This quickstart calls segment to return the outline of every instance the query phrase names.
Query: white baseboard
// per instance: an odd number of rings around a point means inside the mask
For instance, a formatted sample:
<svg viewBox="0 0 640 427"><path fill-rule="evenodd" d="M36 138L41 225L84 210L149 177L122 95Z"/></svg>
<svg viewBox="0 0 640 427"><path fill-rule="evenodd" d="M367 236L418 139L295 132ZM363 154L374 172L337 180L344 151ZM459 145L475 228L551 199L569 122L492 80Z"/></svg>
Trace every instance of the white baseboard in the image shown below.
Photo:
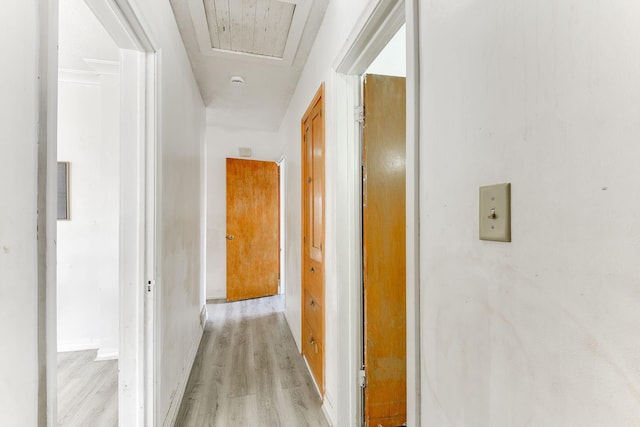
<svg viewBox="0 0 640 427"><path fill-rule="evenodd" d="M117 360L119 357L119 350L117 349L99 349L95 361Z"/></svg>
<svg viewBox="0 0 640 427"><path fill-rule="evenodd" d="M333 411L333 406L329 397L328 393L325 393L325 395L322 407L321 406L325 419L330 427L333 427L333 423L330 415Z"/></svg>
<svg viewBox="0 0 640 427"><path fill-rule="evenodd" d="M188 362L183 371L183 374L180 382L173 396L170 406L163 423L163 427L167 427L174 426L185 391L194 361L202 338L203 332L203 328L198 328L199 332L196 337L193 343L188 356Z"/></svg>
<svg viewBox="0 0 640 427"><path fill-rule="evenodd" d="M71 343L59 343L57 347L57 352L61 353L64 352L85 351L90 350L95 350L99 349L99 342L95 341L85 341L87 342Z"/></svg>
<svg viewBox="0 0 640 427"><path fill-rule="evenodd" d="M206 304L202 307L200 315L200 325L203 330L204 328L208 319L208 312Z"/></svg>

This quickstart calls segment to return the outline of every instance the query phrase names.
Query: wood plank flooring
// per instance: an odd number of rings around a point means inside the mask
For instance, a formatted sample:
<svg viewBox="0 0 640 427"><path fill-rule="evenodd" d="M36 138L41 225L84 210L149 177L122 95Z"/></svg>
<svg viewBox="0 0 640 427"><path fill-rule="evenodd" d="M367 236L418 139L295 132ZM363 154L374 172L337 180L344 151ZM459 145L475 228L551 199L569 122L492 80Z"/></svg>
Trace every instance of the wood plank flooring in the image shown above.
<svg viewBox="0 0 640 427"><path fill-rule="evenodd" d="M175 427L211 427L216 426L282 427L328 426L321 408L321 401L301 356L298 351L283 314L284 301L283 295L230 303L208 304L209 317L187 386Z"/></svg>
<svg viewBox="0 0 640 427"><path fill-rule="evenodd" d="M118 360L100 361L94 361L97 350L85 351L58 353L57 373L58 393L58 426L71 427L116 427L118 423Z"/></svg>

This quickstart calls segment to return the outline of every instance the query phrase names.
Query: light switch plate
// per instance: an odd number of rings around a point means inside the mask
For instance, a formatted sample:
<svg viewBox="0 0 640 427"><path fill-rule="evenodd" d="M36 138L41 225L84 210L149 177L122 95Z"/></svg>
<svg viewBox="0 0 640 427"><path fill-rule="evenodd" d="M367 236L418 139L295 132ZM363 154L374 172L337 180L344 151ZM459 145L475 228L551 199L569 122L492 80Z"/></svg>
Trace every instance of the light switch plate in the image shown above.
<svg viewBox="0 0 640 427"><path fill-rule="evenodd" d="M480 240L511 242L511 203L510 199L511 187L510 183L499 184L480 187L479 194L479 236Z"/></svg>

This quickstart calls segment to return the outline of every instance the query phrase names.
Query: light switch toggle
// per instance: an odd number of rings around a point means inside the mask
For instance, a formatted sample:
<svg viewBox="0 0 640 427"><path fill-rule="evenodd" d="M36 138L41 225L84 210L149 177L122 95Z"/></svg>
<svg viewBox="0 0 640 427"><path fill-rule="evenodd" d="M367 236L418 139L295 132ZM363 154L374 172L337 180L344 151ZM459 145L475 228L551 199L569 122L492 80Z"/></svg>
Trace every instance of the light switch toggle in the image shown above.
<svg viewBox="0 0 640 427"><path fill-rule="evenodd" d="M490 213L488 217L490 219L496 219L497 217L495 208L491 208L490 211Z"/></svg>

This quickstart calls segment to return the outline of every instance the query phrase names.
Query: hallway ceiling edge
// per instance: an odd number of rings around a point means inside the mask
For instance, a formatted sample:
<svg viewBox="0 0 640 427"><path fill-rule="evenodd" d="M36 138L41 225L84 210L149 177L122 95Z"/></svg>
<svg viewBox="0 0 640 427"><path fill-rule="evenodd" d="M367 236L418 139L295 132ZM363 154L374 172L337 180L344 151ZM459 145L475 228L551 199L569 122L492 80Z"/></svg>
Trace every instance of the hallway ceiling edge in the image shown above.
<svg viewBox="0 0 640 427"><path fill-rule="evenodd" d="M328 4L328 0L169 0L204 102L207 108L207 125L271 131L276 131L279 127L317 34ZM244 84L233 84L230 79L235 76L244 77Z"/></svg>

